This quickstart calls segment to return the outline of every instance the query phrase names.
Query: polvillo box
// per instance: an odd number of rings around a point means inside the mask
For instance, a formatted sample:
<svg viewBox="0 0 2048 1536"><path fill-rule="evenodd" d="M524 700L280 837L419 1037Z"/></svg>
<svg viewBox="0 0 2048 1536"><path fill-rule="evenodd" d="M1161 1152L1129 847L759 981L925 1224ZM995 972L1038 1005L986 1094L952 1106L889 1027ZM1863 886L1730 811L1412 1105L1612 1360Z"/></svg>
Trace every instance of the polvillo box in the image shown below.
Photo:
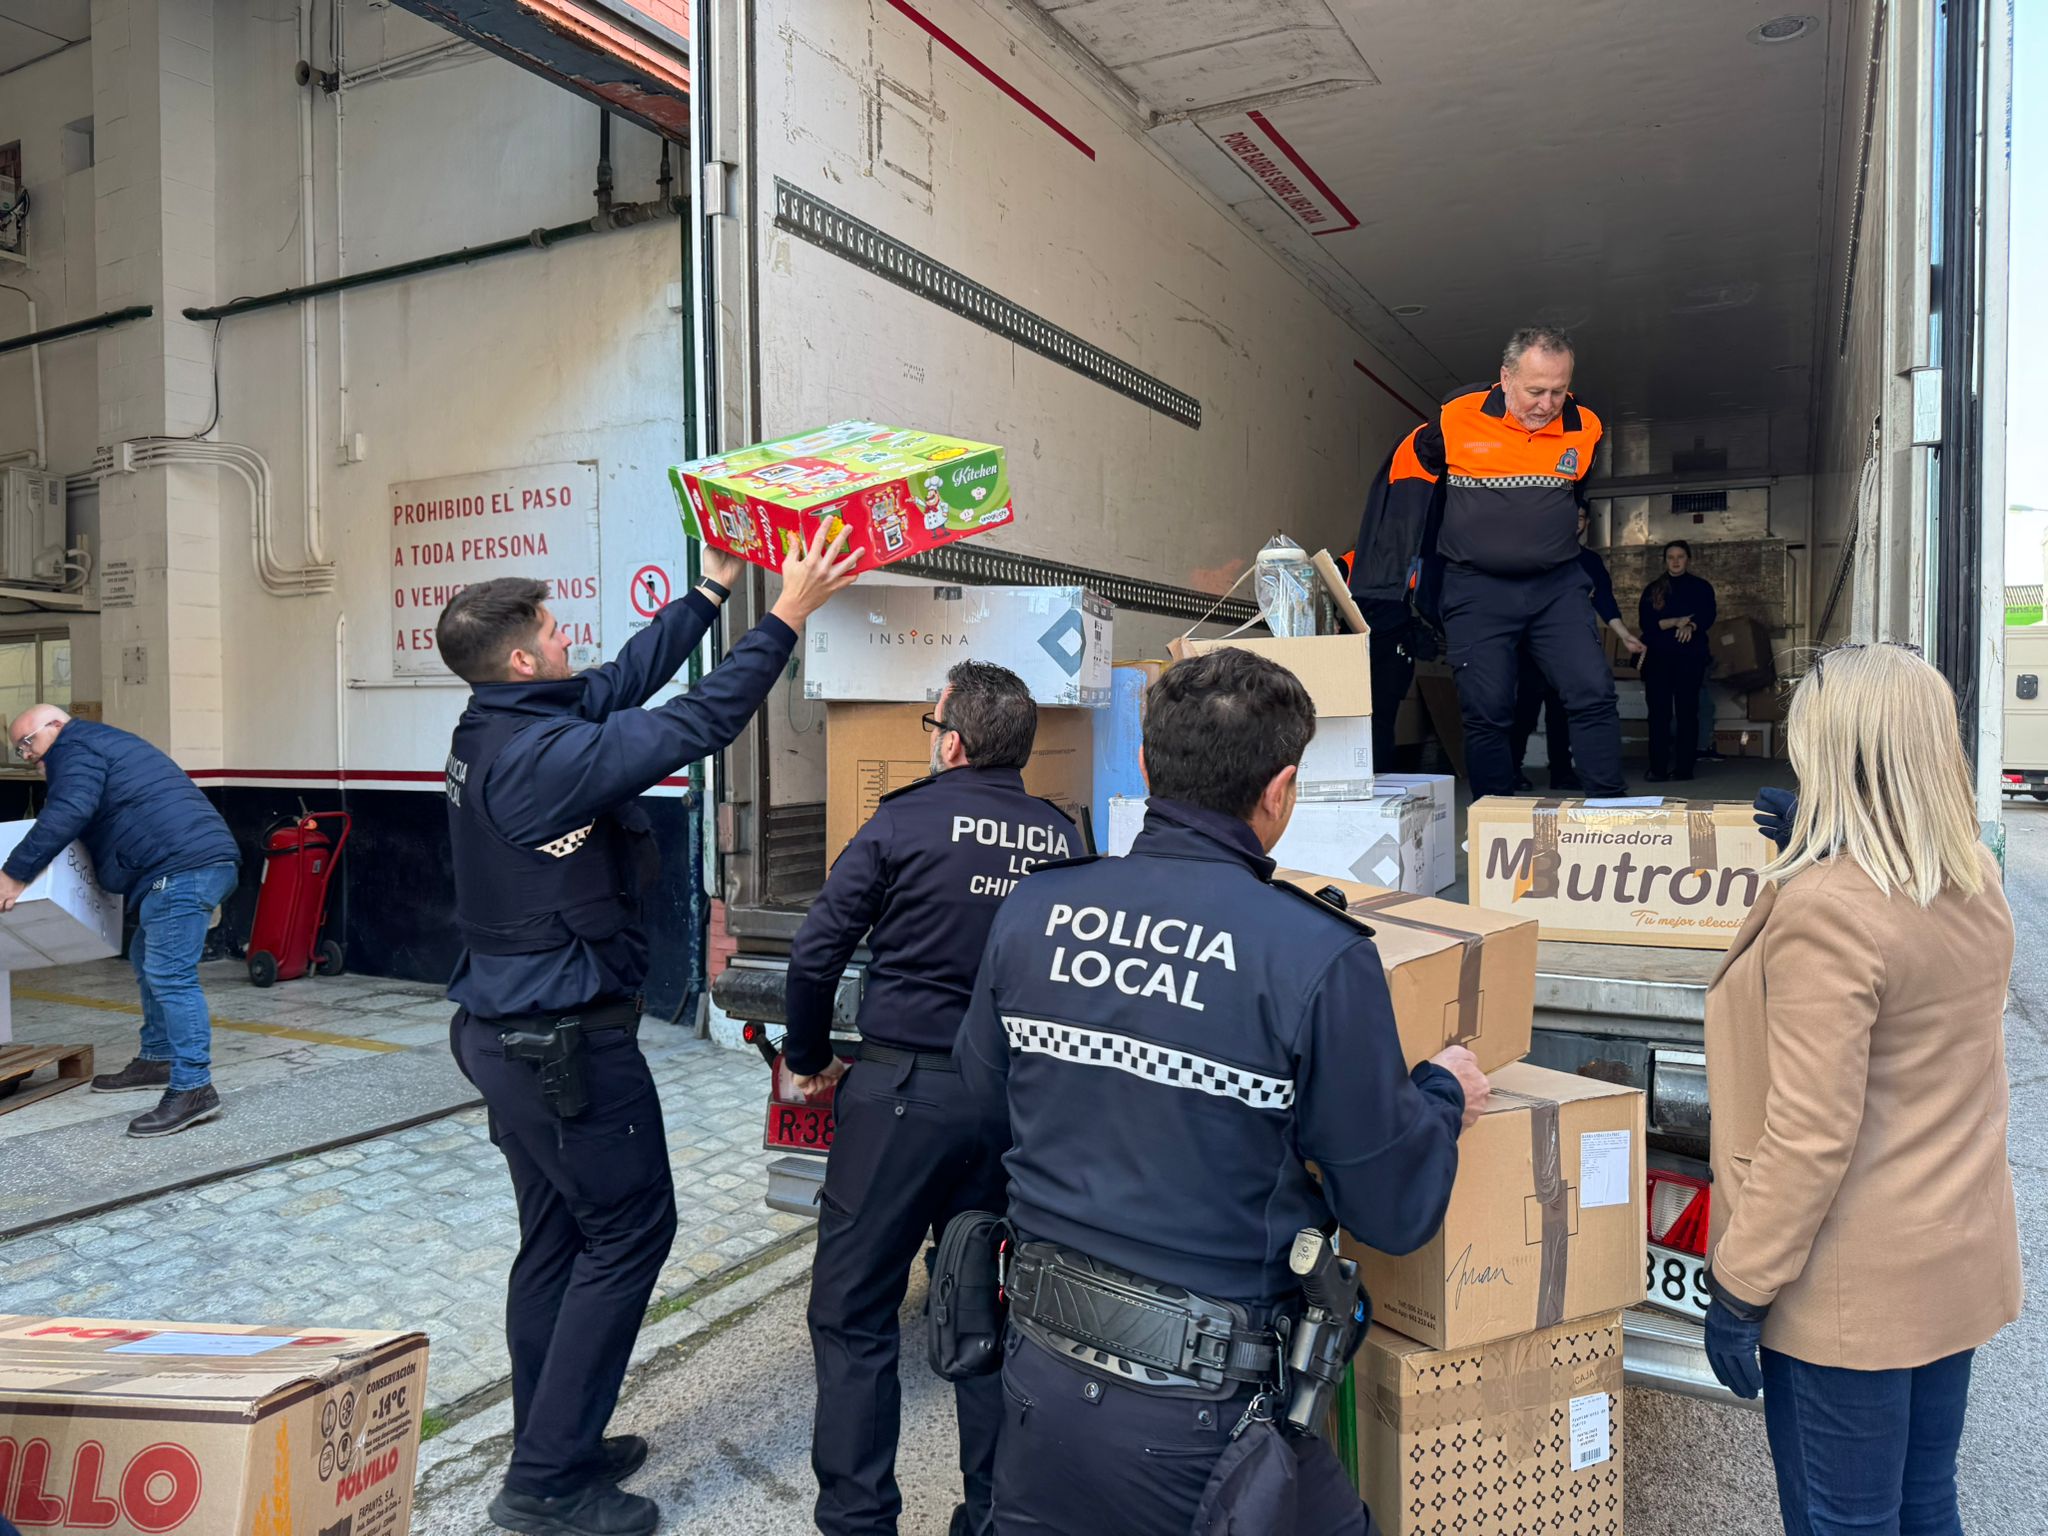
<svg viewBox="0 0 2048 1536"><path fill-rule="evenodd" d="M1458 1172L1443 1228L1411 1255L1384 1255L1347 1236L1340 1246L1358 1261L1378 1321L1434 1349L1463 1349L1636 1304L1645 1296L1645 1102L1641 1091L1516 1062L1491 1071L1489 1108L1460 1136Z"/></svg>
<svg viewBox="0 0 2048 1536"><path fill-rule="evenodd" d="M1391 789L1409 791L1428 795L1430 803L1429 819L1424 833L1423 850L1426 872L1422 888L1432 895L1456 884L1456 865L1459 839L1456 809L1456 780L1449 775L1388 773L1375 776L1375 794Z"/></svg>
<svg viewBox="0 0 2048 1536"><path fill-rule="evenodd" d="M802 641L804 697L833 702L923 702L939 698L952 665L965 660L996 663L1018 674L1033 699L1041 705L1105 708L1111 701L1114 629L1111 605L1082 587L1003 587L861 584L836 595L807 620Z"/></svg>
<svg viewBox="0 0 2048 1536"><path fill-rule="evenodd" d="M1424 844L1433 808L1428 794L1403 792L1338 801L1300 799L1280 840L1270 853L1283 866L1425 895L1430 872Z"/></svg>
<svg viewBox="0 0 2048 1536"><path fill-rule="evenodd" d="M1468 1047L1486 1072L1523 1058L1531 1047L1537 938L1534 922L1480 911L1463 904L1282 868L1274 876L1314 895L1332 886L1345 898L1344 915L1372 931L1386 973L1405 1059L1410 1068L1455 1043Z"/></svg>
<svg viewBox="0 0 2048 1536"><path fill-rule="evenodd" d="M1355 1426L1361 1493L1385 1536L1535 1536L1536 1532L1591 1536L1623 1536L1623 1328L1617 1312L1474 1348L1437 1352L1377 1325L1369 1329L1355 1360Z"/></svg>
<svg viewBox="0 0 2048 1536"><path fill-rule="evenodd" d="M226 1325L15 1317L0 1325L0 1510L24 1531L87 1531L127 1536L407 1536L427 1374L427 1340L417 1333L274 1329Z"/></svg>
<svg viewBox="0 0 2048 1536"><path fill-rule="evenodd" d="M1753 808L1744 803L1668 800L1648 796L1606 801L1490 797L1473 803L1468 816L1467 878L1471 901L1476 907L1538 918L1544 939L1682 948L1725 949L1757 899L1773 850L1755 826Z"/></svg>
<svg viewBox="0 0 2048 1536"><path fill-rule="evenodd" d="M1010 523L1012 516L1006 459L999 447L863 421L845 421L795 437L781 439L673 467L669 473L685 531L692 538L778 572L791 544L806 545L818 528L850 530L849 547L861 550L857 569L871 569Z"/></svg>
<svg viewBox="0 0 2048 1536"><path fill-rule="evenodd" d="M123 899L100 888L82 844L68 845L27 888L12 911L0 916L0 971L10 972L119 955L121 944ZM33 819L0 824L0 862L7 858L35 824Z"/></svg>

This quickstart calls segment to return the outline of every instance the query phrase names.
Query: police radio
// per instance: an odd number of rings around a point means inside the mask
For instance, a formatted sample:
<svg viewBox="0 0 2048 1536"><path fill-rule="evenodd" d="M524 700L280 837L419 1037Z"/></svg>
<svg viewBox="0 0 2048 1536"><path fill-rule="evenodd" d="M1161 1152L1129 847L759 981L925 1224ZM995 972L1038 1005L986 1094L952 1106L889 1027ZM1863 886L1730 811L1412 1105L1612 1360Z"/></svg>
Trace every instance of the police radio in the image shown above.
<svg viewBox="0 0 2048 1536"><path fill-rule="evenodd" d="M1289 1253L1289 1268L1300 1279L1307 1306L1302 1318L1294 1325L1287 1343L1288 1394L1285 1418L1289 1426L1301 1433L1318 1435L1324 1426L1331 1398L1353 1355L1361 1332L1370 1319L1370 1304L1357 1283L1357 1262L1340 1258L1323 1233L1312 1227L1300 1231Z"/></svg>

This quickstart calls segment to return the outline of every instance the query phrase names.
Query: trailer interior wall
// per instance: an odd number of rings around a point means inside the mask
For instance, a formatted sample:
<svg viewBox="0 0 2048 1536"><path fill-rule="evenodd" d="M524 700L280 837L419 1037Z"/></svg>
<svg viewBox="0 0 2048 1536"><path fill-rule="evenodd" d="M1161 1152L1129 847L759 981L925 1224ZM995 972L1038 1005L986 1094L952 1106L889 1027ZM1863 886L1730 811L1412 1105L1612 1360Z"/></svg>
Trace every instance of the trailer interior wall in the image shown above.
<svg viewBox="0 0 2048 1536"><path fill-rule="evenodd" d="M1007 447L1018 519L986 543L1081 566L1222 593L1268 536L1282 528L1312 549L1350 547L1365 475L1418 416L1361 370L1367 366L1420 406L1430 398L1370 347L1257 238L1143 140L1126 114L1034 26L967 0L923 0L914 8L873 0L831 6L764 0L754 8L759 433L766 437L852 416L933 428ZM774 184L780 177L1201 401L1200 428L1185 425L777 227ZM822 799L821 710L796 698L771 712L771 789L777 804ZM1118 651L1154 655L1188 623L1120 615Z"/></svg>

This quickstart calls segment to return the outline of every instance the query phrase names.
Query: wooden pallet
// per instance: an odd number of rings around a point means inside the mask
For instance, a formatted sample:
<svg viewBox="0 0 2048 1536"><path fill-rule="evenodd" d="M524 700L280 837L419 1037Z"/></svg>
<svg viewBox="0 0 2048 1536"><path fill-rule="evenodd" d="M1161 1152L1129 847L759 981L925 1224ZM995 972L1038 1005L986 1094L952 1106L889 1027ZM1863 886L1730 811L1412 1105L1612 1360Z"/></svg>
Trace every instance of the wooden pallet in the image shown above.
<svg viewBox="0 0 2048 1536"><path fill-rule="evenodd" d="M0 1045L0 1093L0 1113L5 1113L87 1083L93 1074L93 1048L89 1045L57 1046L10 1045ZM43 1067L56 1067L56 1075L49 1080L31 1085L30 1078ZM15 1091L5 1092L10 1085Z"/></svg>

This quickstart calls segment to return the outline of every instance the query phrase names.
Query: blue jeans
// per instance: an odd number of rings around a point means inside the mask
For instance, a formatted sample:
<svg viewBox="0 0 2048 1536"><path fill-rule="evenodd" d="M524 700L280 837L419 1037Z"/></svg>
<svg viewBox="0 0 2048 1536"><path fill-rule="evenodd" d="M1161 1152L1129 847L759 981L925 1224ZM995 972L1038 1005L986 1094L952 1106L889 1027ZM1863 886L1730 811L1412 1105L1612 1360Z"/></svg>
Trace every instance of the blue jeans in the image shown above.
<svg viewBox="0 0 2048 1536"><path fill-rule="evenodd" d="M1973 1351L1965 1351L1917 1368L1869 1371L1818 1366L1766 1349L1761 1351L1765 1414L1787 1536L1961 1536L1954 1472L1965 1415Z"/></svg>
<svg viewBox="0 0 2048 1536"><path fill-rule="evenodd" d="M161 877L146 889L137 902L138 928L131 943L130 958L139 984L143 1014L140 1055L146 1059L171 1061L170 1091L183 1093L210 1082L210 1015L196 972L212 912L238 884L238 868L228 862Z"/></svg>

